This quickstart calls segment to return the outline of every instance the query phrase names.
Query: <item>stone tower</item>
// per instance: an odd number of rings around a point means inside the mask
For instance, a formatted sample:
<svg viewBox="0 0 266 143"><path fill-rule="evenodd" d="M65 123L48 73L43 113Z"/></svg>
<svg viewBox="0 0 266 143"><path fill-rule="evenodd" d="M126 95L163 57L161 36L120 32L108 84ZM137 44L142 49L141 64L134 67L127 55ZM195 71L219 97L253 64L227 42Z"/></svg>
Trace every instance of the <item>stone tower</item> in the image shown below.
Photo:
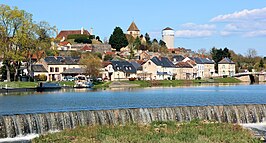
<svg viewBox="0 0 266 143"><path fill-rule="evenodd" d="M174 47L174 33L175 33L173 29L169 27L168 27L162 30L162 40L165 42L168 49L173 49Z"/></svg>
<svg viewBox="0 0 266 143"><path fill-rule="evenodd" d="M131 35L135 38L139 36L140 36L140 31L136 25L134 21L133 21L129 27L127 31L127 34Z"/></svg>

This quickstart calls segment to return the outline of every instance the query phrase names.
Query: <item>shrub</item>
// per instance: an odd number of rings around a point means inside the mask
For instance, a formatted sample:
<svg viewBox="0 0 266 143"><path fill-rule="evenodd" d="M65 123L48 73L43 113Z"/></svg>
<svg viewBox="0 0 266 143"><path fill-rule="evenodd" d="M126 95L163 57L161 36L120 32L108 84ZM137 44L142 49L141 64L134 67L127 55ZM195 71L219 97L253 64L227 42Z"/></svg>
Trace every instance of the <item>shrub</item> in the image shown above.
<svg viewBox="0 0 266 143"><path fill-rule="evenodd" d="M35 80L40 81L46 81L47 80L47 76L44 74L38 75L40 74L34 76L34 78Z"/></svg>
<svg viewBox="0 0 266 143"><path fill-rule="evenodd" d="M223 78L227 78L227 75L223 75Z"/></svg>
<svg viewBox="0 0 266 143"><path fill-rule="evenodd" d="M135 78L129 78L129 81L135 81L137 79Z"/></svg>
<svg viewBox="0 0 266 143"><path fill-rule="evenodd" d="M68 35L67 39L71 39L84 38L89 39L89 35L77 34L72 34Z"/></svg>
<svg viewBox="0 0 266 143"><path fill-rule="evenodd" d="M201 77L197 77L194 79L198 80L201 80Z"/></svg>
<svg viewBox="0 0 266 143"><path fill-rule="evenodd" d="M80 38L77 38L73 41L77 43L82 43L91 44L92 42L90 39L82 37L78 37Z"/></svg>

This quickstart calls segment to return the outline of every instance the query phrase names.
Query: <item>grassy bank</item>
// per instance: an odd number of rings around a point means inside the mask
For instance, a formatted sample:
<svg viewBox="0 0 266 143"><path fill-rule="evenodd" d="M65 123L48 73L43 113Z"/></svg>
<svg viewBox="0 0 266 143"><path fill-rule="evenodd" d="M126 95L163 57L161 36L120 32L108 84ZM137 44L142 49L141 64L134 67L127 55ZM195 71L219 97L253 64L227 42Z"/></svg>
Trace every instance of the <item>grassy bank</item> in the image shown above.
<svg viewBox="0 0 266 143"><path fill-rule="evenodd" d="M111 81L107 81L103 82L95 83L93 87L95 89L108 88L111 83Z"/></svg>
<svg viewBox="0 0 266 143"><path fill-rule="evenodd" d="M134 124L122 126L101 126L79 127L72 130L68 129L61 132L45 135L40 136L40 137L33 140L33 143L52 142L76 142L81 143L98 142L111 143L124 142L122 143L131 142L140 142L147 143L160 142L191 143L222 143L220 142L229 143L251 143L249 142L257 143L261 142L257 139L255 139L249 131L242 128L242 126L223 123L207 123L196 120L189 123L184 123L182 124L174 122L154 122L148 125L138 125Z"/></svg>
<svg viewBox="0 0 266 143"><path fill-rule="evenodd" d="M218 78L206 80L160 80L146 81L142 80L128 81L122 81L120 82L133 83L131 84L136 84L140 85L140 87L160 86L181 86L197 84L204 83L240 83L241 81L235 78L228 77L226 78Z"/></svg>
<svg viewBox="0 0 266 143"><path fill-rule="evenodd" d="M0 82L0 87L6 88L5 87L7 86L9 88L33 88L37 86L39 84L36 82Z"/></svg>

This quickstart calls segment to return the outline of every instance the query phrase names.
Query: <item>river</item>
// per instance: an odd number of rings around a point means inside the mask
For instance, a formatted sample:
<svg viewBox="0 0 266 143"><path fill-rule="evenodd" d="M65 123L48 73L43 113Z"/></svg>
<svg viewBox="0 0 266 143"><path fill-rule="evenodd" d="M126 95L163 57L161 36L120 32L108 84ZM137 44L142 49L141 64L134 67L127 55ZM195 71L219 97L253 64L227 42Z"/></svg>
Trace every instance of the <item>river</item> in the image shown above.
<svg viewBox="0 0 266 143"><path fill-rule="evenodd" d="M0 115L7 115L31 113L43 113L52 112L69 111L92 110L118 109L127 108L145 108L164 107L187 106L223 105L257 104L266 104L266 84L261 84L259 85L232 85L228 86L224 85L177 87L134 88L123 89L103 90L62 90L54 92L46 92L40 93L36 92L32 93L9 93L9 95L0 95Z"/></svg>

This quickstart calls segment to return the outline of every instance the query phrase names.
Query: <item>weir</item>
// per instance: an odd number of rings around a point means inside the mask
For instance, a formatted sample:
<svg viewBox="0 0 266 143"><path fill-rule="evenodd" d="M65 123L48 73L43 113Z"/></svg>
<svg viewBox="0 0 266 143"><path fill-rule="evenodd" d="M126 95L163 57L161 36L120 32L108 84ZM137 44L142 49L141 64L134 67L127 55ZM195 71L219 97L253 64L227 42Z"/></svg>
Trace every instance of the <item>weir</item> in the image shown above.
<svg viewBox="0 0 266 143"><path fill-rule="evenodd" d="M0 116L0 138L12 138L18 136L23 136L29 134L41 134L46 133L50 131L61 130L68 128L74 128L77 126L106 125L105 124L113 125L130 123L145 124L151 123L153 121L176 121L180 122L185 121L189 121L196 118L204 120L213 120L221 122L234 123L257 123L261 122L265 119L266 115L266 104L261 104L259 105L241 105L219 106L182 106L178 107L156 108L148 108L126 109L104 110L86 111L64 112L48 113L30 114L12 115Z"/></svg>

